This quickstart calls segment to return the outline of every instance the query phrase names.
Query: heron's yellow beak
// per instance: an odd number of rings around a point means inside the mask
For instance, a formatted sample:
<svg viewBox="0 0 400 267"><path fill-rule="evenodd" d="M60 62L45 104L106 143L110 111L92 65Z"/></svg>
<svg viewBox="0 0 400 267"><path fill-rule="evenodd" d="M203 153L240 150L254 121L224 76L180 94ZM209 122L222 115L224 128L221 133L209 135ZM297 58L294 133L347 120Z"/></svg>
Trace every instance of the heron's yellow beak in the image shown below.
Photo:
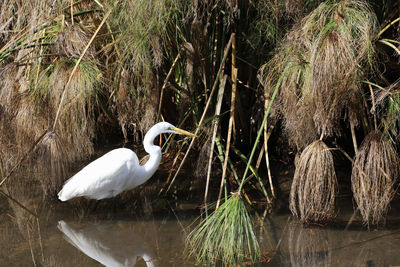
<svg viewBox="0 0 400 267"><path fill-rule="evenodd" d="M182 134L193 137L196 137L196 135L187 131L183 130L179 128L173 127L170 128L170 129L175 131L180 134Z"/></svg>

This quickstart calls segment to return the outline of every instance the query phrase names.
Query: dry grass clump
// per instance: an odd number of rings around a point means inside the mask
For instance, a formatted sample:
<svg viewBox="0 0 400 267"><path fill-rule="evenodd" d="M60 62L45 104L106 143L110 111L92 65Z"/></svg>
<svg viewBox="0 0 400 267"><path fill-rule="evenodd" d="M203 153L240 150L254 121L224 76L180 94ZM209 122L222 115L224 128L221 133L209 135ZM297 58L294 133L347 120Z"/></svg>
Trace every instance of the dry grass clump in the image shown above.
<svg viewBox="0 0 400 267"><path fill-rule="evenodd" d="M163 60L163 49L161 41L168 34L168 27L173 15L176 10L176 2L171 0L160 0L150 1L140 0L138 1L124 1L118 3L118 8L114 9L110 16L109 22L112 28L119 32L118 37L119 39L118 48L120 48L121 59L138 77L139 75L144 79L149 78L153 67L159 67ZM108 0L109 6L113 6L116 0Z"/></svg>
<svg viewBox="0 0 400 267"><path fill-rule="evenodd" d="M102 78L102 74L95 61L85 60L81 61L66 87L69 78L75 65L75 60L60 59L49 64L16 67L12 64L4 71L7 76L3 81L4 86L0 92L0 104L9 115L11 119L10 124L14 126L9 128L2 127L1 132L13 132L15 145L20 149L19 157L28 151L34 142L47 131L48 132L38 146L35 155L30 155L29 164L38 173L46 193L53 193L61 183L67 167L72 161L86 157L93 152L93 140L95 133L95 124L93 112ZM64 91L64 101L54 131L49 131L52 128Z"/></svg>
<svg viewBox="0 0 400 267"><path fill-rule="evenodd" d="M12 114L15 112L18 101L17 94L18 96L18 88L16 85L19 81L23 73L23 68L19 68L16 63L11 63L7 65L0 69L0 105L6 113Z"/></svg>
<svg viewBox="0 0 400 267"><path fill-rule="evenodd" d="M290 211L304 223L324 223L330 221L335 215L334 209L335 205L335 194L337 190L337 183L332 154L329 149L323 141L317 140L312 143L304 149L297 164L292 184L290 195Z"/></svg>
<svg viewBox="0 0 400 267"><path fill-rule="evenodd" d="M161 85L162 81L159 80L158 71L165 59L165 54L171 54L170 50L166 52L164 44L170 42L168 34L173 26L172 22L178 11L177 9L178 3L175 1L167 0L145 1L141 0L139 1L127 1L119 2L111 14L108 21L113 32L115 32L115 37L118 41L115 45L116 52L118 56L116 63L111 67L117 75L112 78L117 89L114 100L116 113L118 114L118 119L125 137L127 136L127 130L134 128L136 130L145 131L153 124L156 119L157 110L159 101L159 90L156 89ZM110 0L106 2L110 6L115 5L116 0Z"/></svg>
<svg viewBox="0 0 400 267"><path fill-rule="evenodd" d="M358 107L362 100L360 81L369 66L373 66L374 49L372 39L377 26L376 17L365 1L353 0L349 1L332 1L324 2L299 22L297 26L290 31L282 42L278 51L272 60L264 66L265 70L263 77L266 90L272 90L277 83L280 74L288 67L284 81L280 87L279 100L279 105L275 106L283 117L286 129L292 142L296 144L299 150L305 147L313 136L322 134L328 136L340 133L340 122L344 110L356 115L356 113L350 109ZM349 116L353 124L357 124L357 116Z"/></svg>
<svg viewBox="0 0 400 267"><path fill-rule="evenodd" d="M399 162L394 148L389 140L379 131L371 131L365 138L354 160L351 179L353 195L362 216L363 222L368 225L371 224L377 224L383 221L388 210L393 192L393 186L399 175Z"/></svg>
<svg viewBox="0 0 400 267"><path fill-rule="evenodd" d="M33 31L35 27L43 21L48 20L54 13L54 1L44 0L45 1L27 0L2 0L0 3L0 41L1 39L5 42L9 41L17 32L28 29L29 31ZM59 2L70 2L65 0Z"/></svg>
<svg viewBox="0 0 400 267"><path fill-rule="evenodd" d="M312 96L312 69L307 59L308 55L307 48L303 44L297 43L296 38L292 36L288 36L287 38L293 39L292 45L281 48L271 61L266 64L262 70L263 79L266 83L265 88L275 88L276 84L279 79L279 75L287 68L278 93L278 97L274 104L275 109L283 116L285 129L289 136L291 143L295 144L298 150L302 150L306 146L318 137L313 120L313 115L315 111L315 107ZM284 64L281 62L287 62Z"/></svg>
<svg viewBox="0 0 400 267"><path fill-rule="evenodd" d="M330 135L337 131L339 121L341 117L342 110L350 104L361 100L360 94L361 92L360 81L363 74L367 70L362 66L371 66L374 54L373 39L377 23L375 15L365 1L347 1L333 2L335 4L323 3L313 12L306 19L302 32L312 37L312 42L311 63L313 70L313 90L316 107L316 111L314 115L314 120L319 132Z"/></svg>
<svg viewBox="0 0 400 267"><path fill-rule="evenodd" d="M70 58L79 58L83 52L86 46L89 42L90 38L89 34L80 28L82 27L77 24L76 24L64 27L63 31L58 32L55 42L54 47L56 53L60 56ZM85 58L93 58L95 51L94 46L90 46L85 53Z"/></svg>
<svg viewBox="0 0 400 267"><path fill-rule="evenodd" d="M156 119L159 96L159 91L151 85L146 86L135 82L136 77L130 73L125 69L123 69L120 74L120 79L115 99L115 106L118 116L118 120L125 138L127 140L128 132L133 130L137 131L146 132L154 123Z"/></svg>

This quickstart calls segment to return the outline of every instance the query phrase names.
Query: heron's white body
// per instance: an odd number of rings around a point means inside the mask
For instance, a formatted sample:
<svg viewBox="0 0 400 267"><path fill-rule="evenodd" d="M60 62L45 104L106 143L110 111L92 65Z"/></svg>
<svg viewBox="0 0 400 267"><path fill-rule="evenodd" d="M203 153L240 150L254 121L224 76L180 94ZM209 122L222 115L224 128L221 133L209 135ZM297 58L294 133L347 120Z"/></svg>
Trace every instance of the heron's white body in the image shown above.
<svg viewBox="0 0 400 267"><path fill-rule="evenodd" d="M138 158L132 150L124 148L115 149L107 153L89 164L68 180L67 180L62 189L58 194L58 198L62 201L66 201L73 198L83 196L89 198L98 200L106 198L114 197L123 191L132 189L146 182L154 173L157 169L160 163L162 155L160 147L153 144L154 137L162 133L186 133L166 122L162 122L156 124L149 130L144 139L143 144L146 151L150 156L149 160L144 165L140 165ZM180 130L180 132L175 131Z"/></svg>

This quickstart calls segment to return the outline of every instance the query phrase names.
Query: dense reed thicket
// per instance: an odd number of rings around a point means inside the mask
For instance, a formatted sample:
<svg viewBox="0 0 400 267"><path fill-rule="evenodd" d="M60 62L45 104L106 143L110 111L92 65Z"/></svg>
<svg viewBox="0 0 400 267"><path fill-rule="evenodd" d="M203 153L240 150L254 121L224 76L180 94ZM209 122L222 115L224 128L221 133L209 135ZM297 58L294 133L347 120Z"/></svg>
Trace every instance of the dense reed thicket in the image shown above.
<svg viewBox="0 0 400 267"><path fill-rule="evenodd" d="M382 221L389 205L398 175L398 146L400 122L399 67L400 7L397 1L338 0L323 1L313 0L279 1L273 0L239 1L106 0L102 1L19 1L3 0L0 4L0 184L5 185L19 167L30 167L42 185L45 196L54 197L71 163L87 158L94 152L94 145L116 137L138 141L138 136L158 120L165 120L188 129L195 128L198 136L188 148L179 147L178 151L195 149L200 152L196 174L205 180L205 205L210 184L220 185L218 202L228 200L229 191L241 188L235 193L250 200L265 198L267 207L274 202L276 181L271 176L269 152L273 151L286 160L292 160L289 151L299 155L292 187L290 209L305 223L324 223L332 220L335 214L334 203L337 186L333 154L329 151L336 146L355 157L352 178L354 196L365 224L376 224ZM209 174L222 165L222 179ZM217 245L213 243L214 257L220 257ZM246 167L245 176L239 178L243 162ZM238 258L226 256L230 264L234 264ZM310 201L307 192L317 192ZM239 198L229 202L243 204ZM167 180L170 188L175 178ZM276 148L275 143L289 145ZM276 142L269 144L271 134ZM365 185L371 186L374 191L366 190ZM252 255L253 244L247 253ZM251 222L246 221L242 230Z"/></svg>

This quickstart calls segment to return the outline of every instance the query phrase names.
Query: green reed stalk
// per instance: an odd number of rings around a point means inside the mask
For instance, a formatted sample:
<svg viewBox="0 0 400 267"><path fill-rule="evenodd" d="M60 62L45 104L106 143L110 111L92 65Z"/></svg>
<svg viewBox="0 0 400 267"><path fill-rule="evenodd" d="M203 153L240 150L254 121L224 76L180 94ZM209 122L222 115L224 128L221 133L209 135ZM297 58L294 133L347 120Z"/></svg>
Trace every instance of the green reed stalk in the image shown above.
<svg viewBox="0 0 400 267"><path fill-rule="evenodd" d="M247 172L250 168L250 164L265 124L273 102L287 70L288 64L280 76L276 85L259 131L242 179L238 191L234 193L217 209L204 220L199 223L188 236L186 242L186 251L188 256L194 256L196 263L210 263L214 264L220 261L224 264L231 266L235 266L247 260L254 262L258 261L261 256L259 245L253 230L252 220L241 197L240 193L246 179Z"/></svg>

